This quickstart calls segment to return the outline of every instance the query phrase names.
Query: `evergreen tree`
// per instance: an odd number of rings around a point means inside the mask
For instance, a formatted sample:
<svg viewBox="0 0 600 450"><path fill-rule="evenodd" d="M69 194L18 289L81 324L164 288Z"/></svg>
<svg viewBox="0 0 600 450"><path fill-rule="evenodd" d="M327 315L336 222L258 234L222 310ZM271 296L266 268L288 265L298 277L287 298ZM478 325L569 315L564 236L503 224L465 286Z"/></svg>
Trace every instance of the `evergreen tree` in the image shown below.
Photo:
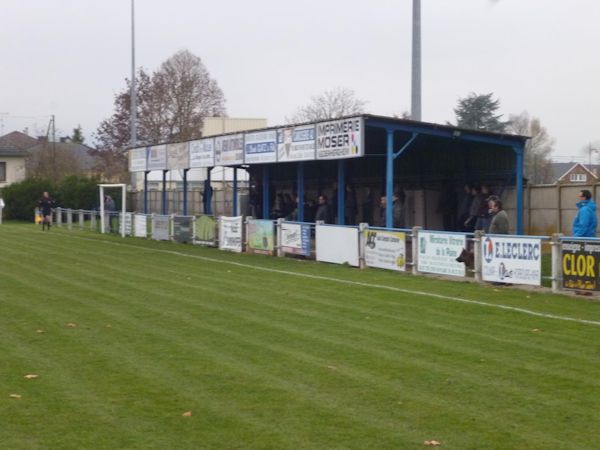
<svg viewBox="0 0 600 450"><path fill-rule="evenodd" d="M465 98L459 99L458 105L454 110L457 122L456 126L464 128L482 131L501 132L505 132L510 122L501 120L503 114L497 114L500 104L500 99L493 100L493 93L485 94L479 94L471 93Z"/></svg>
<svg viewBox="0 0 600 450"><path fill-rule="evenodd" d="M71 137L71 142L83 144L85 139L83 135L81 126L79 123L78 127L73 129L73 134Z"/></svg>

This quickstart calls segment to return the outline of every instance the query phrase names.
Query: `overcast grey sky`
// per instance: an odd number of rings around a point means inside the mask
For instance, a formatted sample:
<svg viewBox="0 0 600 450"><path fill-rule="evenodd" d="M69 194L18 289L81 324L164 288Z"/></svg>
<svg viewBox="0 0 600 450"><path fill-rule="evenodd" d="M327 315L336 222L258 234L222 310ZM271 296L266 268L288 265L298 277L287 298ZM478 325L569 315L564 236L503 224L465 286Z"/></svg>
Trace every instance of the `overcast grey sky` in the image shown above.
<svg viewBox="0 0 600 450"><path fill-rule="evenodd" d="M390 115L410 109L410 81L412 0L303 0L224 0L207 2L195 0L136 0L136 64L152 71L179 49L187 49L199 56L225 93L229 117L267 117L270 126L280 124L310 97L337 86L354 89L358 97L366 101L368 113ZM453 120L457 100L471 92L492 93L501 100L501 112L506 115L526 111L541 120L556 141L556 155L584 156L583 148L591 142L600 144L600 0L422 0L423 120L442 123ZM112 111L114 94L124 88L124 78L130 76L130 0L2 0L0 36L0 114L5 132L30 126L46 130L49 115L55 114L57 127L68 133L80 123L88 137Z"/></svg>

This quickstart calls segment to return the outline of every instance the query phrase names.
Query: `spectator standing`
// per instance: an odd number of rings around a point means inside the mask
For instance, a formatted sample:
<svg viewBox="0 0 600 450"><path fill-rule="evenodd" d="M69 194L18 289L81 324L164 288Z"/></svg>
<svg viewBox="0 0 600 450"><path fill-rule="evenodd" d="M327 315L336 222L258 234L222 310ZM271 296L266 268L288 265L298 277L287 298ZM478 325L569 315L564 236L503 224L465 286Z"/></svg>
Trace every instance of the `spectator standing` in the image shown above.
<svg viewBox="0 0 600 450"><path fill-rule="evenodd" d="M596 205L592 198L591 192L588 190L581 190L578 195L579 200L576 204L578 212L573 221L573 236L580 237L595 237L596 235L597 224L596 211Z"/></svg>
<svg viewBox="0 0 600 450"><path fill-rule="evenodd" d="M114 231L113 230L113 217L115 213L116 209L116 206L114 201L110 195L105 195L104 202L104 206L108 220L108 227L110 232Z"/></svg>
<svg viewBox="0 0 600 450"><path fill-rule="evenodd" d="M356 223L357 209L357 198L356 193L354 189L351 185L346 185L345 200L345 225L353 225Z"/></svg>
<svg viewBox="0 0 600 450"><path fill-rule="evenodd" d="M470 209L473 198L472 191L472 186L469 184L465 184L463 188L464 189L463 196L461 199L459 208L458 213L458 222L457 226L456 231L467 231L465 224L470 215L469 214Z"/></svg>
<svg viewBox="0 0 600 450"><path fill-rule="evenodd" d="M331 223L331 212L327 201L327 197L322 194L318 197L318 207L315 216L315 222L319 221L323 221L325 223Z"/></svg>
<svg viewBox="0 0 600 450"><path fill-rule="evenodd" d="M509 220L506 211L502 208L502 204L501 200L496 197L488 201L489 210L491 217L491 221L489 227L489 234L509 234Z"/></svg>

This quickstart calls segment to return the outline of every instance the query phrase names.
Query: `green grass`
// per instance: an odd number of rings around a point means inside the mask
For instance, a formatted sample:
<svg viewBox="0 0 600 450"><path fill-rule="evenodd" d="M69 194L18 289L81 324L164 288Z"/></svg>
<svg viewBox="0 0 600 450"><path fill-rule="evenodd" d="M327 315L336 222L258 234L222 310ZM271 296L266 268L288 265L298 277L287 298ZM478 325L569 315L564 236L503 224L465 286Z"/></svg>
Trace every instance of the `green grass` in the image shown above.
<svg viewBox="0 0 600 450"><path fill-rule="evenodd" d="M289 259L232 254L201 247L110 236L56 228L47 233L32 225L6 223L0 226L0 444L5 449L65 448L116 449L258 448L287 449L318 448L422 449L424 440L438 439L444 449L591 449L600 447L594 430L600 429L600 326L554 319L427 295L434 294L520 308L535 312L600 322L600 303L556 295L418 277L378 270L365 270ZM422 293L399 292L371 285L389 286ZM39 374L39 379L25 380L27 373Z"/></svg>

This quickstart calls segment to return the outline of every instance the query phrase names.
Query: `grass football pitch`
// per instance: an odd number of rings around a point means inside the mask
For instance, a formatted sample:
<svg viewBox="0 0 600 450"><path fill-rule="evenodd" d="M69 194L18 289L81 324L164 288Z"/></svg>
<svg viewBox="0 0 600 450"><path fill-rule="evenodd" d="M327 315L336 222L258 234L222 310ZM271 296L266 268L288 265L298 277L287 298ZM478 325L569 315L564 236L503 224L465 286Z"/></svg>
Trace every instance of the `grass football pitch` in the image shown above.
<svg viewBox="0 0 600 450"><path fill-rule="evenodd" d="M8 449L212 449L310 449L418 449L435 440L445 449L600 449L600 303L586 299L462 282L288 259L227 253L215 249L53 228L49 233L29 224L4 223L0 229L0 447Z"/></svg>

